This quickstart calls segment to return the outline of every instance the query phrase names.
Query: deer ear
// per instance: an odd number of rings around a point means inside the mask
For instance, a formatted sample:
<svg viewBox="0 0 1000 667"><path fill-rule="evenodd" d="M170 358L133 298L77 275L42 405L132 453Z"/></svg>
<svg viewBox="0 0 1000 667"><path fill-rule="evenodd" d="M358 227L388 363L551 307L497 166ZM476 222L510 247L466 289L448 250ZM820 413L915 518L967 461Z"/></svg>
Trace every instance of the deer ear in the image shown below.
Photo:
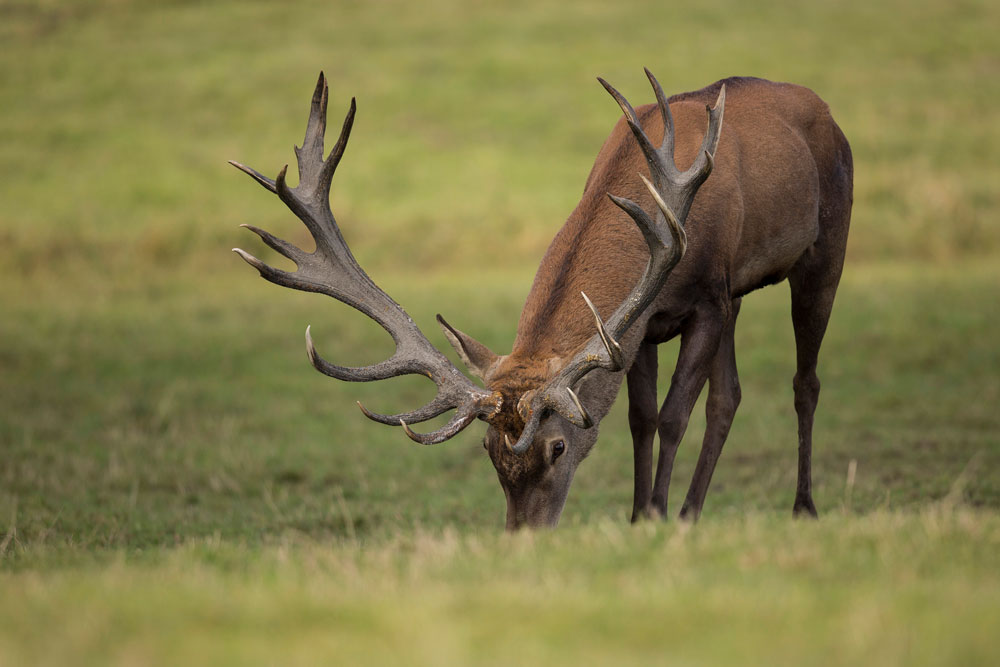
<svg viewBox="0 0 1000 667"><path fill-rule="evenodd" d="M466 334L448 324L439 313L437 319L450 343L470 372L485 382L487 374L500 358L487 347Z"/></svg>

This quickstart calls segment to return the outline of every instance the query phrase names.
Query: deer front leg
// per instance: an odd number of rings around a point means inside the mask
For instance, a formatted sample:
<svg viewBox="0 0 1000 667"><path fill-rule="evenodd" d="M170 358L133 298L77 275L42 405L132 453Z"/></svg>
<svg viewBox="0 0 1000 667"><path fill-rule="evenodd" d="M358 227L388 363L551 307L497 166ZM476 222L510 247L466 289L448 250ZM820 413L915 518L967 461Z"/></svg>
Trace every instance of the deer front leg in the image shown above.
<svg viewBox="0 0 1000 667"><path fill-rule="evenodd" d="M640 346L638 354L627 375L627 385L629 405L628 417L634 450L634 500L631 521L634 523L639 520L656 514L651 505L652 491L652 470L653 444L657 429L657 418L658 414L656 382L658 366L657 345L644 341Z"/></svg>
<svg viewBox="0 0 1000 667"><path fill-rule="evenodd" d="M728 316L729 303L713 308L703 308L695 313L682 334L678 360L668 393L659 414L658 426L660 442L660 452L653 488L652 506L662 516L666 516L670 479L677 449L686 429L692 409L711 371L713 361L716 356Z"/></svg>
<svg viewBox="0 0 1000 667"><path fill-rule="evenodd" d="M702 447L693 478L680 514L681 518L697 519L701 512L713 472L727 437L741 398L741 392L736 363L734 344L735 323L742 300L735 299L712 366L709 382L709 390L706 406L706 427Z"/></svg>

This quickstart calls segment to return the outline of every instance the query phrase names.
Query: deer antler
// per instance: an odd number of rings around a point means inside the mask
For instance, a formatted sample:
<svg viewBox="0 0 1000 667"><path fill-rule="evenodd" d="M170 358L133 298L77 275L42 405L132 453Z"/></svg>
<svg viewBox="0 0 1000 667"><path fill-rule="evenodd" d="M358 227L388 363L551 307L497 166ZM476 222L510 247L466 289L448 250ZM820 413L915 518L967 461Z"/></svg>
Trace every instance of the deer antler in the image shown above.
<svg viewBox="0 0 1000 667"><path fill-rule="evenodd" d="M235 252L259 271L262 277L275 284L300 290L326 294L360 311L380 324L392 336L397 350L388 360L366 367L350 368L330 364L316 353L308 327L306 331L307 352L313 366L326 375L350 382L367 382L408 374L424 375L437 383L437 395L430 403L414 411L392 415L375 414L359 405L366 416L381 423L402 426L409 437L420 444L436 444L452 437L479 417L487 417L499 410L499 397L479 387L466 377L439 351L431 344L401 307L372 281L358 264L344 240L329 205L329 194L332 178L346 147L357 107L353 98L338 140L327 158L323 158L328 92L325 76L320 73L311 104L311 110L302 147L295 148L300 179L297 187L289 188L285 180L287 164L274 181L235 161L231 163L281 199L304 223L315 240L316 251L309 253L256 227L244 225L259 236L267 245L297 265L297 271L288 272L270 267L243 250L234 247ZM409 426L435 417L451 409L458 411L444 427L430 433L416 434Z"/></svg>
<svg viewBox="0 0 1000 667"><path fill-rule="evenodd" d="M623 335L652 302L661 289L667 277L686 251L686 236L683 226L696 193L711 172L721 131L725 100L725 85L721 87L715 107L708 107L708 128L697 157L688 171L680 172L674 163L674 130L672 117L666 97L656 78L646 69L646 74L654 90L664 126L663 139L659 148L655 148L639 123L636 113L625 97L603 79L597 78L624 111L626 120L647 160L653 182L639 174L659 210L655 221L634 201L609 194L610 199L630 216L642 232L650 251L650 258L639 282L607 321L603 322L587 296L581 293L596 320L598 332L574 358L532 398L528 419L518 441L511 448L516 454L527 451L543 416L555 411L580 428L590 428L594 423L572 388L590 371L600 367L613 372L623 370L623 358L619 343Z"/></svg>

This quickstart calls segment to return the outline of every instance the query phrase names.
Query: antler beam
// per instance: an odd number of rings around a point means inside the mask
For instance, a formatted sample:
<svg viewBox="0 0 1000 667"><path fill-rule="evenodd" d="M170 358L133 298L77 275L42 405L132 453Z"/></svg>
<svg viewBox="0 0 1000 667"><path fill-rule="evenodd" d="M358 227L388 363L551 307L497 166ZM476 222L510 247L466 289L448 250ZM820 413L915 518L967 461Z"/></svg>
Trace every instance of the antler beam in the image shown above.
<svg viewBox="0 0 1000 667"><path fill-rule="evenodd" d="M321 72L312 98L310 114L302 147L295 147L299 176L299 185L291 189L286 182L287 164L274 181L235 161L230 162L278 197L306 225L316 244L315 252L309 253L256 227L244 225L259 236L265 244L296 264L297 271L288 272L273 268L239 248L233 249L268 281L285 287L326 294L358 310L377 322L391 335L397 350L388 360L369 366L353 368L334 365L321 358L316 351L308 327L306 331L307 352L313 366L326 375L350 382L369 382L407 374L422 374L434 381L438 390L435 399L420 409L393 415L375 414L359 405L366 416L381 423L402 426L409 437L420 444L435 444L451 438L477 418L492 415L498 408L498 397L474 384L431 344L400 305L374 283L357 262L343 238L329 205L329 193L333 175L345 151L356 113L356 102L352 100L339 137L328 157L323 156L327 113L328 89L325 77ZM422 422L456 408L456 413L446 425L431 433L417 434L408 425Z"/></svg>

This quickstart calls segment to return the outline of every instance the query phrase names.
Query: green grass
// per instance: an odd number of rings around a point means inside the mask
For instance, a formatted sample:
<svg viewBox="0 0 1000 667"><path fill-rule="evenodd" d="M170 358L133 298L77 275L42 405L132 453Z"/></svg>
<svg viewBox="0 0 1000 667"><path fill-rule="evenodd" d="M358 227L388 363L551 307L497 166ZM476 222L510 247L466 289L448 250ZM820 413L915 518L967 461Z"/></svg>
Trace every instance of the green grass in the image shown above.
<svg viewBox="0 0 1000 667"><path fill-rule="evenodd" d="M390 341L375 325L325 297L281 291L247 272L200 286L190 278L155 279L40 310L36 304L53 296L45 290L9 300L0 335L17 345L5 360L3 436L8 457L0 478L6 499L0 518L9 516L16 500L20 542L88 548L167 546L196 534L258 540L289 529L317 536L344 536L348 523L361 536L452 524L492 530L500 527L504 500L480 444L482 426L472 427L448 444L430 448L413 447L399 430L370 423L357 412L354 399L381 410L404 409L429 399L433 384L414 377L367 385L338 384L310 369L301 334L311 322L317 346L327 358L356 364L389 355ZM846 275L820 365L824 388L817 419L816 476L818 502L827 509L841 506L848 463L858 462L852 500L855 510L915 508L945 497L968 466L961 498L975 506L1000 507L1000 418L994 408L1000 393L1000 349L986 332L1000 327L1000 313L980 304L1000 302L1000 271L988 262L957 267L861 266ZM737 344L744 398L708 500L708 514L747 510L786 511L794 491L795 425L791 387L794 358L786 285L748 297L741 316ZM432 323L441 301L463 305L452 318L498 350L508 345L529 275L494 275L489 299L447 274L412 284L404 274L380 277L442 349L448 345ZM601 517L624 519L631 503L631 450L623 399L604 423L598 451L581 468L565 513L568 523ZM679 458L674 491L681 493L692 471L705 418L699 405ZM663 367L669 370L676 345L662 351ZM664 396L668 372L664 371L659 394Z"/></svg>
<svg viewBox="0 0 1000 667"><path fill-rule="evenodd" d="M1000 542L1000 251L999 130L990 112L1000 99L1000 55L992 42L999 9L989 2L655 3L448 2L0 2L0 477L0 665L89 663L602 664L995 664L1000 657L997 552ZM300 242L305 234L277 201L224 163L233 157L271 174L292 159L318 69L331 79L331 115L359 96L359 121L333 190L333 208L360 260L441 347L436 311L500 352L507 349L538 258L578 198L588 169L619 111L592 78L605 75L638 103L650 99L641 66L648 65L670 91L693 89L730 74L751 74L809 84L826 99L855 149L856 196L849 261L821 358L814 472L819 523L790 520L795 477L794 355L786 285L750 295L742 309L736 346L744 397L699 524L626 524L631 505L631 449L623 399L602 424L599 446L578 473L558 532L503 536L503 498L475 426L438 448L413 447L399 431L363 420L353 401L383 410L405 410L430 397L430 383L409 377L373 386L338 384L309 369L301 336L308 323L323 356L351 365L382 359L391 349L379 327L330 299L273 288L227 251L236 244L275 259L236 224L248 221ZM693 470L705 417L699 403L677 460L671 502L677 509ZM678 348L661 346L661 396Z"/></svg>

